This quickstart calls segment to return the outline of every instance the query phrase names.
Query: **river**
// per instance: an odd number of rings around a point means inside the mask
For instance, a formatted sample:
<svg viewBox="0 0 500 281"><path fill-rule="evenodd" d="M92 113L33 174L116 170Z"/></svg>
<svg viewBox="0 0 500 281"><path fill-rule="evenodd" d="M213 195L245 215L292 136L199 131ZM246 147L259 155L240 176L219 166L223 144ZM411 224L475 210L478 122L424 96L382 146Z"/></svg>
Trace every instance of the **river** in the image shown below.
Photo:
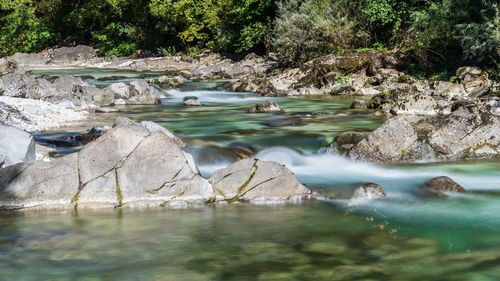
<svg viewBox="0 0 500 281"><path fill-rule="evenodd" d="M296 205L254 206L241 204L177 210L140 210L134 209L69 212L51 211L0 213L0 279L13 280L315 280L498 280L500 267L500 162L487 161L438 163L428 162L386 166L357 162L329 153L328 146L334 136L346 130L374 130L386 119L361 111L348 109L354 97L273 97L285 110L285 114L250 114L245 111L255 103L268 99L252 93L234 93L218 90L219 81L205 83L195 82L185 84L179 89L163 90L162 104L153 106L121 106L118 113L97 114L92 123L110 125L116 116L126 116L136 120L149 120L157 122L181 137L190 145L186 150L194 154L203 176L208 177L216 170L234 162L240 153L255 154L258 159L277 161L288 166L304 184L333 198L327 200ZM118 80L126 82L141 77L152 77L159 74L93 70L38 71L33 74L59 75L63 73L86 75L89 82L104 85ZM421 185L430 178L447 175L465 187L469 192L438 197L422 192ZM388 195L387 199L352 205L348 199L358 184L371 181L380 184ZM60 139L93 126L38 133L37 141L42 143L50 139ZM189 108L181 106L184 96L196 96L206 106ZM60 149L65 154L80 148Z"/></svg>

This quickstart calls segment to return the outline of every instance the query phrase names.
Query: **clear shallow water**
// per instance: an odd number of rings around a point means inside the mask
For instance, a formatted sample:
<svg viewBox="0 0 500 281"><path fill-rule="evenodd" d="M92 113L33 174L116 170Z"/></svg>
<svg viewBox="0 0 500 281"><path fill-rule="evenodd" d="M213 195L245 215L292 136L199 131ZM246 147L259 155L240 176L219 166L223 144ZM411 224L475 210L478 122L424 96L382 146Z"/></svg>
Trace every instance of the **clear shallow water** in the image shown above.
<svg viewBox="0 0 500 281"><path fill-rule="evenodd" d="M185 139L191 145L187 150L194 154L204 176L208 177L217 169L225 166L237 158L236 149L245 148L261 159L277 161L287 165L303 183L333 198L324 202L287 206L261 207L236 205L187 210L131 210L70 213L36 213L0 214L0 271L7 280L73 279L80 280L383 280L498 280L500 273L500 162L426 163L386 166L355 162L327 153L323 149L338 133L349 130L371 130L379 126L383 119L347 109L353 97L308 97L275 99L285 110L286 114L249 114L245 112L254 103L267 99L251 93L230 93L214 90L219 83L190 83L179 90L169 90L159 106L119 107L121 113L100 115L100 121L109 124L117 116L128 116L134 119L156 121ZM422 191L421 186L427 179L442 175L450 176L469 191L463 194L450 194L446 197L432 197ZM388 199L356 205L347 200L358 185L370 181L380 184L388 194ZM186 108L181 104L184 96L197 96L206 107ZM44 133L40 137L57 139L69 132Z"/></svg>

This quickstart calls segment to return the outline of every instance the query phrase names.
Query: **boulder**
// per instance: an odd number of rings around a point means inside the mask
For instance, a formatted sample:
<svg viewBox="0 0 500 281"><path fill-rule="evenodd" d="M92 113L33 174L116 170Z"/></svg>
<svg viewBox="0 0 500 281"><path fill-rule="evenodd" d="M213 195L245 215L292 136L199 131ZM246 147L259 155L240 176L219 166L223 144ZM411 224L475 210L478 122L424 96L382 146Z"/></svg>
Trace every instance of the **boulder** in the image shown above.
<svg viewBox="0 0 500 281"><path fill-rule="evenodd" d="M143 127L135 125L124 125L115 127L93 142L84 147L81 151L49 162L38 162L29 166L17 165L0 169L0 208L9 210L31 208L65 208L141 206L168 206L205 203L214 196L212 186L200 176L191 155L181 150L173 139L160 132L152 133Z"/></svg>
<svg viewBox="0 0 500 281"><path fill-rule="evenodd" d="M332 144L331 143L332 153L346 155L349 151L351 149L357 144L368 136L369 132L360 132L349 131L345 132L340 134L341 135L336 136Z"/></svg>
<svg viewBox="0 0 500 281"><path fill-rule="evenodd" d="M35 144L34 139L32 135L22 130L12 127L0 124L0 151L2 151L3 157L3 162L4 166L9 166L24 162L31 163L35 162L36 158L35 151Z"/></svg>
<svg viewBox="0 0 500 281"><path fill-rule="evenodd" d="M387 163L401 161L412 161L417 159L420 155L415 151L418 149L417 134L410 123L402 117L393 117L387 121L380 127L371 133L352 148L349 153L350 157L356 160L362 160L383 163Z"/></svg>
<svg viewBox="0 0 500 281"><path fill-rule="evenodd" d="M439 122L440 125L433 130L428 137L429 143L439 158L451 160L491 158L495 158L500 156L500 117L493 114L487 109L480 105L469 104L457 108L448 116Z"/></svg>
<svg viewBox="0 0 500 281"><path fill-rule="evenodd" d="M432 191L439 192L466 192L465 188L460 185L450 178L446 176L439 176L441 177L436 177L429 180L425 182L425 186Z"/></svg>
<svg viewBox="0 0 500 281"><path fill-rule="evenodd" d="M103 90L100 90L105 93L109 93L113 96L113 100L115 104L142 105L147 105L158 104L161 102L159 93L157 89L149 85L148 85L146 81L142 79L139 79L132 82L128 85L124 83L115 83L110 85Z"/></svg>
<svg viewBox="0 0 500 281"><path fill-rule="evenodd" d="M106 89L100 89L95 86L91 85L80 86L82 85L76 85L73 87L73 91L75 94L75 100L79 100L84 102L84 104L94 104L98 106L108 106L114 104L114 93Z"/></svg>
<svg viewBox="0 0 500 281"><path fill-rule="evenodd" d="M430 96L417 93L409 93L398 97L394 102L390 110L390 112L394 115L435 115L439 112L436 111L437 106L437 102L434 98Z"/></svg>
<svg viewBox="0 0 500 281"><path fill-rule="evenodd" d="M83 45L79 45L74 47L63 47L49 50L46 56L47 58L47 63L52 63L59 64L63 63L82 62L90 60L97 57L96 51L91 47Z"/></svg>
<svg viewBox="0 0 500 281"><path fill-rule="evenodd" d="M211 66L206 66L197 68L193 70L192 70L191 74L196 77L200 79L213 79L220 78L221 68L217 65L209 65Z"/></svg>
<svg viewBox="0 0 500 281"><path fill-rule="evenodd" d="M282 108L274 101L270 100L264 102L258 103L251 108L249 110L250 113L279 113L283 112Z"/></svg>
<svg viewBox="0 0 500 281"><path fill-rule="evenodd" d="M208 181L213 185L218 197L220 197L230 202L237 201L263 202L268 201L274 201L278 202L291 200L296 201L315 198L316 194L300 183L289 169L278 163L270 161L263 161L256 159L243 159L225 168L217 171Z"/></svg>
<svg viewBox="0 0 500 281"><path fill-rule="evenodd" d="M138 79L130 83L131 91L131 98L127 99L127 104L135 104L139 105L154 104L160 104L161 100L160 99L160 95L157 89L153 87L148 85L146 81L142 79Z"/></svg>
<svg viewBox="0 0 500 281"><path fill-rule="evenodd" d="M116 100L121 99L125 100L129 99L131 94L129 85L119 82L121 83L114 83L108 86L107 88L113 93L114 93L114 99Z"/></svg>
<svg viewBox="0 0 500 281"><path fill-rule="evenodd" d="M386 197L386 193L385 192L381 186L375 183L365 183L356 189L351 199L381 199Z"/></svg>
<svg viewBox="0 0 500 281"><path fill-rule="evenodd" d="M38 84L36 80L30 76L17 72L13 72L0 76L0 88L2 93L1 95L12 97L25 98L34 98L38 96L39 88Z"/></svg>

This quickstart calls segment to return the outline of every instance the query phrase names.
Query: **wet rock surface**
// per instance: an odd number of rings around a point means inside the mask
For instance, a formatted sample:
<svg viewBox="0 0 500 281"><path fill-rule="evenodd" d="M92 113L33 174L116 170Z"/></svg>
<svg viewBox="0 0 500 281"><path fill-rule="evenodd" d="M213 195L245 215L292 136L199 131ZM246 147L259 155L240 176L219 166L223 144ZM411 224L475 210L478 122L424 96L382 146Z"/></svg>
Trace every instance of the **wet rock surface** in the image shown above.
<svg viewBox="0 0 500 281"><path fill-rule="evenodd" d="M278 163L248 159L242 160L216 173L209 181L201 177L192 155L182 150L180 145L186 145L167 130L153 122L144 122L138 123L126 118L118 118L112 129L100 130L94 128L95 136L105 132L78 152L59 158L28 164L23 163L0 169L0 209L5 210L52 208L73 209L111 207L184 207L214 202L249 201L259 203L269 203L291 201L295 202L305 199L315 199L315 194L297 181L290 170Z"/></svg>
<svg viewBox="0 0 500 281"><path fill-rule="evenodd" d="M251 109L250 107L249 112L252 113L279 113L283 112L282 108L274 101L270 100L254 105Z"/></svg>
<svg viewBox="0 0 500 281"><path fill-rule="evenodd" d="M256 159L243 159L233 164L226 168L216 171L214 175L209 179L210 183L214 186L217 196L229 201L249 201L254 202L279 201L288 201L286 200L299 201L305 199L314 199L317 195L299 182L288 168L278 163L270 161L263 161Z"/></svg>
<svg viewBox="0 0 500 281"><path fill-rule="evenodd" d="M446 176L442 176L434 178L433 178L425 182L425 186L432 191L439 192L466 192L465 188L450 178Z"/></svg>
<svg viewBox="0 0 500 281"><path fill-rule="evenodd" d="M393 117L354 146L349 152L350 157L356 160L361 160L385 163L390 162L405 161L409 161L417 159L415 151L417 148L417 135L411 124L402 117Z"/></svg>
<svg viewBox="0 0 500 281"><path fill-rule="evenodd" d="M428 117L415 122L410 122L402 117L393 117L387 121L380 127L359 141L358 135L348 132L340 135L334 144L333 153L349 155L352 159L383 163L400 162L435 159L452 160L477 159L485 159L498 158L500 154L500 118L483 106L472 104L459 105L451 114L444 117Z"/></svg>
<svg viewBox="0 0 500 281"><path fill-rule="evenodd" d="M351 199L379 199L387 197L385 192L381 186L375 183L365 183L356 189Z"/></svg>

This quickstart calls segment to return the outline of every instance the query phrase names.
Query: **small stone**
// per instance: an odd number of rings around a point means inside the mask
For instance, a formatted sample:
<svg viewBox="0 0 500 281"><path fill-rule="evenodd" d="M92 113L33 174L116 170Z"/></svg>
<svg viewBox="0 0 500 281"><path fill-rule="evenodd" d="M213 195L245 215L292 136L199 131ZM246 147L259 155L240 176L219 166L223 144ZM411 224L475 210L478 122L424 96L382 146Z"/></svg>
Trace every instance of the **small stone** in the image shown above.
<svg viewBox="0 0 500 281"><path fill-rule="evenodd" d="M195 99L185 99L184 102L184 106L202 106L202 104L197 98Z"/></svg>
<svg viewBox="0 0 500 281"><path fill-rule="evenodd" d="M386 193L385 192L380 185L379 185L375 183L365 183L355 190L354 194L351 199L381 199L386 197Z"/></svg>
<svg viewBox="0 0 500 281"><path fill-rule="evenodd" d="M255 105L251 108L249 110L250 113L279 113L283 112L282 108L274 101L270 100L266 101Z"/></svg>
<svg viewBox="0 0 500 281"><path fill-rule="evenodd" d="M434 191L441 192L466 192L465 188L460 185L450 178L446 176L441 176L439 177L433 178L427 181L425 184L428 188Z"/></svg>

